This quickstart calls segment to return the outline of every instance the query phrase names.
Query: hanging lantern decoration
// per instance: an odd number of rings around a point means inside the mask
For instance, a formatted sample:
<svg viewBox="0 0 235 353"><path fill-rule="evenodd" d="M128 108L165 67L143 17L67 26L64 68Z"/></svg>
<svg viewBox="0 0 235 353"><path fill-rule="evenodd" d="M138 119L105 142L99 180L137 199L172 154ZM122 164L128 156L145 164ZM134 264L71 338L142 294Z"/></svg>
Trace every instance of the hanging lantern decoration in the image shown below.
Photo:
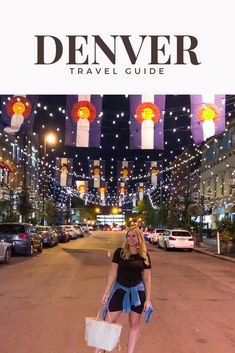
<svg viewBox="0 0 235 353"><path fill-rule="evenodd" d="M123 203L125 197L126 191L126 187L124 182L119 182L118 185L118 194L119 206L121 207Z"/></svg>
<svg viewBox="0 0 235 353"><path fill-rule="evenodd" d="M129 180L132 174L133 168L133 162L131 161L117 161L117 173L118 177L121 181L125 183L126 182Z"/></svg>
<svg viewBox="0 0 235 353"><path fill-rule="evenodd" d="M100 147L101 129L102 98L101 96L97 95L68 95L66 104L68 119L66 120L65 133L65 144L67 145L81 147Z"/></svg>
<svg viewBox="0 0 235 353"><path fill-rule="evenodd" d="M88 189L88 182L83 180L77 180L76 183L77 190L79 194L79 197L83 199L84 199L84 197Z"/></svg>
<svg viewBox="0 0 235 353"><path fill-rule="evenodd" d="M101 182L105 172L105 163L104 161L96 160L90 160L89 165L89 172L90 176L92 179L92 187L97 188L99 188L101 184Z"/></svg>
<svg viewBox="0 0 235 353"><path fill-rule="evenodd" d="M211 137L220 134L224 132L225 128L225 95L208 95L190 95L191 103L191 110L192 114L191 119L191 129L193 138L196 144L199 144Z"/></svg>
<svg viewBox="0 0 235 353"><path fill-rule="evenodd" d="M137 201L136 194L133 194L132 197L132 207L135 208L137 204Z"/></svg>
<svg viewBox="0 0 235 353"><path fill-rule="evenodd" d="M146 162L146 170L149 175L150 173L150 177L151 183L153 186L156 186L158 182L158 177L159 171L157 165L157 161L150 161Z"/></svg>
<svg viewBox="0 0 235 353"><path fill-rule="evenodd" d="M59 184L61 187L72 186L72 175L73 163L73 159L69 158L65 158L61 157L63 158L57 158L56 161L57 170L56 171L56 180Z"/></svg>
<svg viewBox="0 0 235 353"><path fill-rule="evenodd" d="M101 203L104 207L105 204L106 196L106 194L108 190L108 183L104 182L103 181L99 189L99 194L101 202Z"/></svg>
<svg viewBox="0 0 235 353"><path fill-rule="evenodd" d="M32 133L32 129L34 121L36 105L37 104L38 96L15 95L10 97L6 96L2 96L2 101L1 110L2 112L0 120L0 129L1 129L10 134L14 135L18 133L22 135L28 133L26 134Z"/></svg>
<svg viewBox="0 0 235 353"><path fill-rule="evenodd" d="M163 112L165 108L165 95L155 95L151 96L137 95L131 95L130 98L131 122L130 125L130 149L164 149L164 138L163 134L164 122L164 116Z"/></svg>
<svg viewBox="0 0 235 353"><path fill-rule="evenodd" d="M137 186L138 193L138 197L139 201L143 200L144 194L144 189L145 191L144 184L143 182L139 182Z"/></svg>

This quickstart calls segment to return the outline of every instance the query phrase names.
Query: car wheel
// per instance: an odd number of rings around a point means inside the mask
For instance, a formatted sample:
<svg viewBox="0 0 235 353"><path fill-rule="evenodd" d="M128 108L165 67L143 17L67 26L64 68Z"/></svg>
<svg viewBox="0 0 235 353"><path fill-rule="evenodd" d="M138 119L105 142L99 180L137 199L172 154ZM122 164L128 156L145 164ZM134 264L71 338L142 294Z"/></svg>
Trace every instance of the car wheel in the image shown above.
<svg viewBox="0 0 235 353"><path fill-rule="evenodd" d="M5 255L3 262L5 264L7 264L9 261L11 255L11 251L9 247L8 249L7 247Z"/></svg>
<svg viewBox="0 0 235 353"><path fill-rule="evenodd" d="M166 242L164 242L164 250L167 251L168 251L168 248Z"/></svg>
<svg viewBox="0 0 235 353"><path fill-rule="evenodd" d="M42 253L43 249L43 245L41 241L40 245L41 246L37 249L38 253Z"/></svg>
<svg viewBox="0 0 235 353"><path fill-rule="evenodd" d="M192 249L188 249L189 252L192 252L194 250Z"/></svg>
<svg viewBox="0 0 235 353"><path fill-rule="evenodd" d="M157 240L156 245L156 247L159 248L159 242Z"/></svg>
<svg viewBox="0 0 235 353"><path fill-rule="evenodd" d="M33 244L31 244L29 248L28 248L26 252L26 256L32 256L34 251Z"/></svg>

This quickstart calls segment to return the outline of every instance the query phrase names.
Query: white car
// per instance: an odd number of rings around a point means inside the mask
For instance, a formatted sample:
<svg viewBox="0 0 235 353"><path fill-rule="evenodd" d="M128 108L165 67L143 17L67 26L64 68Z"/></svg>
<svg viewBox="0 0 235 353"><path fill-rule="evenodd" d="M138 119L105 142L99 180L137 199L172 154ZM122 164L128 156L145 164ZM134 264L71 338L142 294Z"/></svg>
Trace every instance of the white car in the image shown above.
<svg viewBox="0 0 235 353"><path fill-rule="evenodd" d="M73 228L78 238L79 237L84 237L84 233L85 233L84 229L79 225L74 225Z"/></svg>
<svg viewBox="0 0 235 353"><path fill-rule="evenodd" d="M0 243L0 262L5 263L3 264L7 264L9 261L11 254L11 244L6 242L3 240L1 240Z"/></svg>
<svg viewBox="0 0 235 353"><path fill-rule="evenodd" d="M158 241L158 246L164 248L164 250L175 249L177 248L182 249L187 249L190 251L192 251L194 247L194 239L189 231L181 229L175 229L169 230L168 228L163 234L159 236Z"/></svg>
<svg viewBox="0 0 235 353"><path fill-rule="evenodd" d="M77 234L75 228L74 229L73 225L63 225L61 226L65 232L69 235L70 239L77 239Z"/></svg>
<svg viewBox="0 0 235 353"><path fill-rule="evenodd" d="M121 227L119 226L114 226L114 228L113 226L111 230L114 231L122 231Z"/></svg>
<svg viewBox="0 0 235 353"><path fill-rule="evenodd" d="M158 228L160 229L155 229L153 233L151 233L149 239L150 243L154 244L158 244L158 239L160 235L164 235L163 234L166 229Z"/></svg>

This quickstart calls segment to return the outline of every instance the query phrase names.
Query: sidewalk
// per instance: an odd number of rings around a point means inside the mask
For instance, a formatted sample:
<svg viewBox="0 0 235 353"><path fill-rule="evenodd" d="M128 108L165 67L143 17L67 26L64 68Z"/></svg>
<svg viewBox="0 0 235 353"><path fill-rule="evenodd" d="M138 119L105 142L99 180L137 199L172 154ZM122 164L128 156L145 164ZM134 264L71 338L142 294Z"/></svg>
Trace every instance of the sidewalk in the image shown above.
<svg viewBox="0 0 235 353"><path fill-rule="evenodd" d="M235 254L221 255L223 254L217 254L217 249L213 247L209 247L203 243L194 246L194 251L199 252L203 254L204 254L215 257L220 259L223 260L235 263Z"/></svg>

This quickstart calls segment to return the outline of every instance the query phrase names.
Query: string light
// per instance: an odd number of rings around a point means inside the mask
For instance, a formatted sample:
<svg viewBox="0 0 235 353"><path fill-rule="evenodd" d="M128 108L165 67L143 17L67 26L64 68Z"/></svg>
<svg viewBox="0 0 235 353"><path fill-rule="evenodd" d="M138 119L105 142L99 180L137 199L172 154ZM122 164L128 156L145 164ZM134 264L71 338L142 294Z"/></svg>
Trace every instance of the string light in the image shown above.
<svg viewBox="0 0 235 353"><path fill-rule="evenodd" d="M136 176L134 180L145 179L150 177L150 175L148 174L140 175ZM180 131L184 131L183 129L186 127L187 129L185 130L189 130L190 128L190 126L186 126L184 127L182 126L179 130L175 128L173 129L169 129L168 131L172 131L174 130L174 132ZM169 111L163 112L169 115L167 116L165 117L168 118L170 117L168 116L173 116L175 111L173 108L169 113ZM60 107L59 111L63 114L65 114L65 110ZM171 168L167 169L167 166L164 170L164 172L171 170ZM183 111L185 112L186 111L186 107L183 107L182 110ZM39 102L38 108L42 107L40 103ZM180 115L179 114L175 120L177 120L179 115L180 118ZM184 148L182 145L181 150L185 149ZM220 147L221 151L223 148L221 145ZM164 159L167 163L169 160ZM189 113L189 109L187 109L187 113ZM124 117L124 113L122 113L119 115L123 116L121 115L123 114ZM173 154L173 151L170 151L171 154ZM128 146L126 146L126 149L128 149ZM53 151L56 151L56 149L53 149ZM54 116L49 114L53 113L51 113L48 114L51 116ZM62 143L62 140L60 140L61 142L59 143ZM48 110L48 108L46 107L47 109L45 110ZM208 168L210 167L208 164ZM75 176L76 172L75 174L72 174ZM44 105L43 110L45 107ZM41 128L45 128L45 125L44 127ZM192 137L193 136L189 137L192 138ZM176 158L176 156L173 157ZM225 158L224 156L223 159ZM179 140L178 142L180 142ZM82 175L84 175L83 173ZM65 153L66 155L66 152Z"/></svg>

